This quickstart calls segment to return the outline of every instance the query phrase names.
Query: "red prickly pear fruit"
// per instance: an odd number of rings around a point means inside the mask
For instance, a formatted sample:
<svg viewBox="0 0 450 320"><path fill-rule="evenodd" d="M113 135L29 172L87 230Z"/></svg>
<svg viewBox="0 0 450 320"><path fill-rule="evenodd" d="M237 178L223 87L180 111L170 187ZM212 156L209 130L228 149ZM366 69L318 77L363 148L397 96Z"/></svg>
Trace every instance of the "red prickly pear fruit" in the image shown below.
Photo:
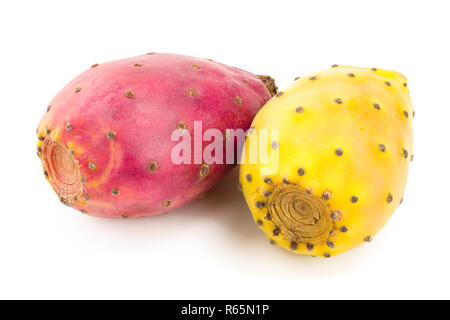
<svg viewBox="0 0 450 320"><path fill-rule="evenodd" d="M198 162L175 164L171 156L174 146L179 143L170 139L174 130L181 130L194 138L194 121L201 121L201 138L207 129L215 128L225 135L226 129L248 129L256 113L277 91L273 79L267 76L256 76L251 73L210 60L174 54L154 53L95 65L67 84L52 101L38 127L38 154L43 164L45 176L63 203L90 215L102 217L136 217L156 215L181 206L198 197L212 186L233 167L228 164ZM201 141L201 155L209 142ZM220 142L225 145L227 138Z"/></svg>

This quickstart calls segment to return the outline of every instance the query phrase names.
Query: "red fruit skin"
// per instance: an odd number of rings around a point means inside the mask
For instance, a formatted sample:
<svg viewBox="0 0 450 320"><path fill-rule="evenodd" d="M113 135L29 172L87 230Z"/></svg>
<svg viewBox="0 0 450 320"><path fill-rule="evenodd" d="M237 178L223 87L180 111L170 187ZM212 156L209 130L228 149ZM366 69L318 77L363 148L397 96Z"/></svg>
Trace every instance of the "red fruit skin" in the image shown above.
<svg viewBox="0 0 450 320"><path fill-rule="evenodd" d="M47 178L64 203L90 215L102 217L138 217L155 215L179 207L196 198L220 180L233 166L225 164L210 164L206 177L201 174L202 164L173 164L171 158L171 150L178 142L171 142L171 135L181 121L194 139L194 121L202 121L203 132L209 128L217 128L225 135L225 129L248 129L255 114L272 97L265 85L251 73L210 60L174 54L156 53L95 65L75 78L62 89L52 101L38 128L38 153L42 160ZM56 143L74 152L72 156L78 165L83 181L81 192L75 191L75 197L66 200L63 190L55 188L54 175L47 173L50 169L43 151L47 143ZM147 169L153 161L157 163L155 171ZM108 137L108 132L114 132L114 138ZM96 168L89 168L89 162L94 164ZM210 143L203 141L203 148Z"/></svg>

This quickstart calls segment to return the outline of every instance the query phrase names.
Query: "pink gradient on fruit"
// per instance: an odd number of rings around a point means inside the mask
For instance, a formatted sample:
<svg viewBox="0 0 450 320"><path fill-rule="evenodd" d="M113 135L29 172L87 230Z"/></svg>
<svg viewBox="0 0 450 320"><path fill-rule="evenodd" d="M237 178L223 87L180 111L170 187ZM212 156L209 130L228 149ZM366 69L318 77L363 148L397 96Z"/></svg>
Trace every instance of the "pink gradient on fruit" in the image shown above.
<svg viewBox="0 0 450 320"><path fill-rule="evenodd" d="M177 142L171 142L171 133L181 125L193 135L193 121L202 121L202 129L217 128L225 135L225 129L248 129L257 111L272 97L262 80L251 73L210 60L173 54L155 53L96 65L69 82L52 101L38 128L40 156L47 171L48 161L42 149L51 142L71 152L83 180L82 189L74 198L65 199L64 190L54 184L55 177L54 172L46 172L47 178L65 203L88 214L103 217L135 217L155 215L178 207L194 199L211 187L232 168L229 164L211 164L206 168L200 164L173 164L171 160L171 150ZM70 161L63 155L65 167L70 167ZM210 142L202 142L204 148ZM57 149L59 155L65 153Z"/></svg>

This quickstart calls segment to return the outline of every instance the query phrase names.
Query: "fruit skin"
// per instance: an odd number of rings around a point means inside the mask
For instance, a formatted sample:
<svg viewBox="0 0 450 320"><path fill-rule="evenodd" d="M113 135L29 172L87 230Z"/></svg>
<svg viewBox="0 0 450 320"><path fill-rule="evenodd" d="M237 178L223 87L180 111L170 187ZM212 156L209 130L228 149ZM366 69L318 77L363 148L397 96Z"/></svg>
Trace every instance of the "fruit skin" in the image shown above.
<svg viewBox="0 0 450 320"><path fill-rule="evenodd" d="M170 141L173 130L189 130L193 141L193 122L201 119L203 131L209 128L216 128L224 133L226 128L247 130L256 112L272 97L263 82L256 76L248 72L207 59L164 53L151 53L141 56L95 65L72 80L53 99L38 127L38 154L43 163L45 175L63 203L90 215L102 217L138 217L158 214L180 206L194 199L211 187L232 168L229 164L173 164L171 160L172 147L178 143ZM203 148L210 143L203 141Z"/></svg>
<svg viewBox="0 0 450 320"><path fill-rule="evenodd" d="M334 256L369 241L385 224L402 201L409 165L412 158L413 137L412 120L414 113L411 104L406 77L397 72L373 68L367 69L348 66L335 66L330 69L300 78L292 85L272 99L258 112L252 124L253 132L246 138L245 149L248 155L249 139L263 129L279 129L278 148L271 152L278 152L278 164L275 156L268 164L245 164L245 152L241 160L240 175L240 186L256 223L273 243L296 253L326 257ZM271 194L281 190L290 197L285 198L283 216L290 209L291 221L284 216L283 224L303 230L297 232L281 231L274 221L274 211L278 216L276 223L280 224L280 197L276 202ZM306 228L317 228L320 220L330 228L324 228L319 240L309 242ZM318 221L311 219L314 211L316 215L321 210L309 209L305 199L313 201L316 209L319 202L325 204L326 215L320 216ZM272 174L264 175L262 169L280 168ZM307 192L302 195L298 190Z"/></svg>

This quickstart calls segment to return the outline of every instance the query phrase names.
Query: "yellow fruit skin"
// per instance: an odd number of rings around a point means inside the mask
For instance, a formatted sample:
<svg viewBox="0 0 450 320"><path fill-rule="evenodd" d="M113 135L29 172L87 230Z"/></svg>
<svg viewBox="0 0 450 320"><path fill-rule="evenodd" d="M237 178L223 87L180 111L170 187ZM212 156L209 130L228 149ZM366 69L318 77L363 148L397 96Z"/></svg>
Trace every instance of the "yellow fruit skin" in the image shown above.
<svg viewBox="0 0 450 320"><path fill-rule="evenodd" d="M273 243L296 253L329 257L346 251L370 240L386 223L402 200L406 182L409 164L412 159L413 136L412 121L414 113L411 105L406 78L398 72L379 69L369 69L347 66L336 66L329 69L298 79L295 83L273 98L259 111L252 124L254 131L247 136L240 170L240 183L244 196L257 224ZM308 249L305 242L294 246L280 234L274 235L275 224L267 217L268 209L257 205L258 201L265 203L267 199L264 193L271 190L274 185L283 183L283 179L310 191L317 196L322 196L325 191L331 192L328 202L330 211L340 211L340 219L334 219L333 230L327 242L317 243ZM278 170L272 174L264 175L263 169L274 165L275 159L266 164L248 164L249 139L261 129L278 129ZM272 184L265 183L263 178L271 178ZM339 157L335 152L339 147L343 153ZM300 167L305 171L303 175L297 174ZM351 201L352 197L358 197L356 202Z"/></svg>

